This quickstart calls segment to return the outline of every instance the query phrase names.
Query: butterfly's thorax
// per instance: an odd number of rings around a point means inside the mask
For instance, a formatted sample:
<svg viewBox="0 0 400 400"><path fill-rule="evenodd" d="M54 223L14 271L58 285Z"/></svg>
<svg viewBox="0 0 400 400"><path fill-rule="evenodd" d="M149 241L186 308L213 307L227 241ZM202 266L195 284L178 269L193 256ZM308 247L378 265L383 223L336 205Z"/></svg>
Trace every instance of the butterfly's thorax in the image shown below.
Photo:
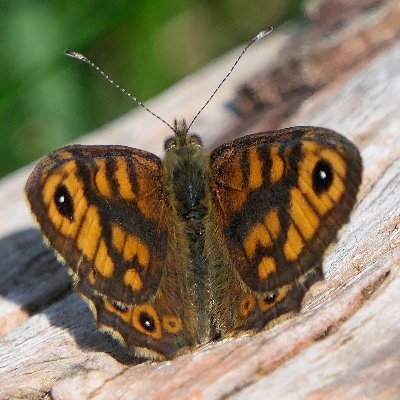
<svg viewBox="0 0 400 400"><path fill-rule="evenodd" d="M195 136L188 135L177 137L170 148L166 142L166 155L164 161L164 177L168 195L170 211L171 225L184 232L185 242L177 244L182 247L182 251L188 253L189 262L185 272L186 276L187 288L193 300L196 311L196 333L199 342L209 335L210 327L210 319L208 307L209 301L209 282L207 260L205 249L205 226L210 207L209 188L209 158Z"/></svg>
<svg viewBox="0 0 400 400"><path fill-rule="evenodd" d="M177 216L180 220L190 224L196 221L202 220L208 212L208 201L207 197L208 187L208 180L207 162L208 158L201 147L197 145L189 144L185 146L174 148L168 151L164 163L164 175L166 179L166 185L169 190L169 194L174 206Z"/></svg>

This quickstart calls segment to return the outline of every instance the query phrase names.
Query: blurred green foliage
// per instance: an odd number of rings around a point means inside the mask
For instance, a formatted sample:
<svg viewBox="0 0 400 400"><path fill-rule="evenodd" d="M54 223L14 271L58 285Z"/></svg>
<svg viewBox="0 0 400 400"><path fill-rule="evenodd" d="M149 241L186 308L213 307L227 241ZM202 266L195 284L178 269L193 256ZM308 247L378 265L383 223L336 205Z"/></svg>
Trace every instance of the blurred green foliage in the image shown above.
<svg viewBox="0 0 400 400"><path fill-rule="evenodd" d="M133 1L123 0L106 1L92 0L0 0L0 177L34 159L115 118L133 107L132 102L105 83L88 67L63 55L65 49L72 48L86 54L126 88L143 100L153 96L196 68L232 47L248 40L263 27L269 25L275 26L300 14L300 0L197 0L137 0Z"/></svg>

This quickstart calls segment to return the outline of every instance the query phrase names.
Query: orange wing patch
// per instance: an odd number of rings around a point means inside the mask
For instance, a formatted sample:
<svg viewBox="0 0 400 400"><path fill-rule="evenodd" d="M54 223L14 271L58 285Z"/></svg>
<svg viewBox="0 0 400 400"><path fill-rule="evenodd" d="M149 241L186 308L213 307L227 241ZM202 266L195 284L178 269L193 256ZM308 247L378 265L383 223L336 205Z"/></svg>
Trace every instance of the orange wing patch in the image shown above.
<svg viewBox="0 0 400 400"><path fill-rule="evenodd" d="M101 239L100 242L97 252L95 260L95 266L97 270L102 276L106 278L110 278L112 276L115 267L113 262L111 258L108 253L108 249L103 239Z"/></svg>
<svg viewBox="0 0 400 400"><path fill-rule="evenodd" d="M122 254L125 261L132 261L135 256L137 257L139 263L143 268L147 268L149 264L150 260L150 253L148 247L137 237L133 235L130 235L123 231L118 224L114 223L111 225L112 229L112 243L115 248L118 252Z"/></svg>
<svg viewBox="0 0 400 400"><path fill-rule="evenodd" d="M296 228L294 224L290 224L287 235L286 241L284 245L284 253L286 258L291 261L297 259L303 248L305 244L301 236Z"/></svg>
<svg viewBox="0 0 400 400"><path fill-rule="evenodd" d="M263 162L259 155L256 147L249 148L249 154L248 156L249 166L248 189L254 190L262 186L263 182L263 170L262 172Z"/></svg>
<svg viewBox="0 0 400 400"><path fill-rule="evenodd" d="M272 236L275 239L279 236L281 229L280 221L279 220L278 209L274 208L265 215L264 221L265 225Z"/></svg>
<svg viewBox="0 0 400 400"><path fill-rule="evenodd" d="M113 223L111 226L111 241L113 246L119 253L123 253L125 245L126 239L126 233L122 230L118 224Z"/></svg>
<svg viewBox="0 0 400 400"><path fill-rule="evenodd" d="M120 195L123 199L131 201L136 200L136 196L132 188L131 182L129 177L127 161L123 157L119 157L115 160L117 164L116 169L114 176L118 184L119 190Z"/></svg>
<svg viewBox="0 0 400 400"><path fill-rule="evenodd" d="M273 243L268 231L264 225L260 223L258 223L250 229L250 230L243 242L243 245L247 256L250 260L254 258L255 253L257 246L269 247Z"/></svg>
<svg viewBox="0 0 400 400"><path fill-rule="evenodd" d="M150 258L150 254L148 248L143 243L140 239L133 235L129 235L127 238L124 249L123 256L125 260L130 261L136 256L140 265L145 268L147 268L149 264Z"/></svg>
<svg viewBox="0 0 400 400"><path fill-rule="evenodd" d="M264 223L259 223L252 227L243 242L243 246L245 250L247 256L250 260L254 257L257 246L269 247L273 245L273 239L275 239L279 236L280 230L280 225L278 213L278 209L273 209L266 214L264 218Z"/></svg>
<svg viewBox="0 0 400 400"><path fill-rule="evenodd" d="M284 172L284 167L285 165L282 159L279 155L280 146L279 145L275 145L271 147L270 153L271 163L270 176L270 180L271 182L275 182L279 181L282 177Z"/></svg>
<svg viewBox="0 0 400 400"><path fill-rule="evenodd" d="M95 175L94 179L96 187L100 194L106 197L110 198L112 195L112 191L111 186L109 180L107 176L106 167L107 167L106 162L104 159L97 159L96 162L98 169Z"/></svg>
<svg viewBox="0 0 400 400"><path fill-rule="evenodd" d="M258 274L260 279L267 279L271 274L276 272L276 262L274 258L272 257L263 257L259 265L258 266Z"/></svg>
<svg viewBox="0 0 400 400"><path fill-rule="evenodd" d="M143 286L143 283L139 275L135 269L129 269L125 272L124 277L124 283L125 285L130 287L133 291L137 291L136 292L141 290Z"/></svg>
<svg viewBox="0 0 400 400"><path fill-rule="evenodd" d="M291 191L291 203L290 214L293 221L303 237L308 240L312 238L319 226L319 218L301 192L298 188L293 188Z"/></svg>
<svg viewBox="0 0 400 400"><path fill-rule="evenodd" d="M89 208L85 209L85 215L82 223L80 228L76 243L78 248L80 249L89 260L93 260L95 256L98 247L101 234L100 220L99 216L98 211L94 206L90 206Z"/></svg>

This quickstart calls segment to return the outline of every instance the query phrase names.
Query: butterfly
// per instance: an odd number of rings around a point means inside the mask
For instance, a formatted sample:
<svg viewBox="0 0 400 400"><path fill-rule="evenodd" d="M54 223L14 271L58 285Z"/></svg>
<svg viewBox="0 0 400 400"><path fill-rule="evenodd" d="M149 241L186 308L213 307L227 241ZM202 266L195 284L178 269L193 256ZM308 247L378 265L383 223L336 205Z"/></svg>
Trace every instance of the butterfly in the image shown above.
<svg viewBox="0 0 400 400"><path fill-rule="evenodd" d="M64 262L75 279L76 290L90 305L99 327L108 331L135 354L154 359L169 359L192 350L202 343L247 332L256 332L299 311L303 297L312 285L323 278L322 263L324 252L335 239L339 228L348 221L361 181L362 161L357 147L344 137L328 129L313 127L295 127L249 135L226 143L207 154L198 136L189 132L184 120L175 123L173 136L166 140L164 160L146 151L123 146L93 146L71 145L52 152L38 163L26 183L26 195L33 214L46 240Z"/></svg>
<svg viewBox="0 0 400 400"><path fill-rule="evenodd" d="M119 86L85 56L68 49L66 54L88 64L113 85L172 129L174 135L165 141L165 156L163 160L146 151L123 146L66 146L45 156L33 170L24 189L33 215L46 241L66 265L74 279L76 291L88 302L99 327L108 331L135 354L154 359L169 359L192 350L203 343L247 332L256 332L298 312L305 294L312 285L323 278L322 263L324 252L335 239L339 228L348 221L361 181L362 161L357 147L344 137L328 129L313 127L295 127L249 135L228 142L208 154L204 149L200 137L189 130L192 124L220 88L249 47L272 31L268 27L255 36L241 53L228 73L188 126L183 119L172 126Z"/></svg>

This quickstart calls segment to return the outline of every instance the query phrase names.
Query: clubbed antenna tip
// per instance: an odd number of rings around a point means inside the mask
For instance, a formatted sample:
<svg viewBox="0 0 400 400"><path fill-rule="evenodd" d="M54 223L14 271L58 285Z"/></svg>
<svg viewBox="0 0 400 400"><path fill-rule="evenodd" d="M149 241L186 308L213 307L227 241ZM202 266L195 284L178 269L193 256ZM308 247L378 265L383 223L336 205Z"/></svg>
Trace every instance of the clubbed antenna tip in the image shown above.
<svg viewBox="0 0 400 400"><path fill-rule="evenodd" d="M254 41L257 41L263 38L267 35L272 32L273 28L271 27L267 27L261 31L254 37Z"/></svg>
<svg viewBox="0 0 400 400"><path fill-rule="evenodd" d="M65 51L65 55L69 56L69 57L77 59L82 61L86 63L90 63L90 61L83 55L82 54L70 49L68 49Z"/></svg>

